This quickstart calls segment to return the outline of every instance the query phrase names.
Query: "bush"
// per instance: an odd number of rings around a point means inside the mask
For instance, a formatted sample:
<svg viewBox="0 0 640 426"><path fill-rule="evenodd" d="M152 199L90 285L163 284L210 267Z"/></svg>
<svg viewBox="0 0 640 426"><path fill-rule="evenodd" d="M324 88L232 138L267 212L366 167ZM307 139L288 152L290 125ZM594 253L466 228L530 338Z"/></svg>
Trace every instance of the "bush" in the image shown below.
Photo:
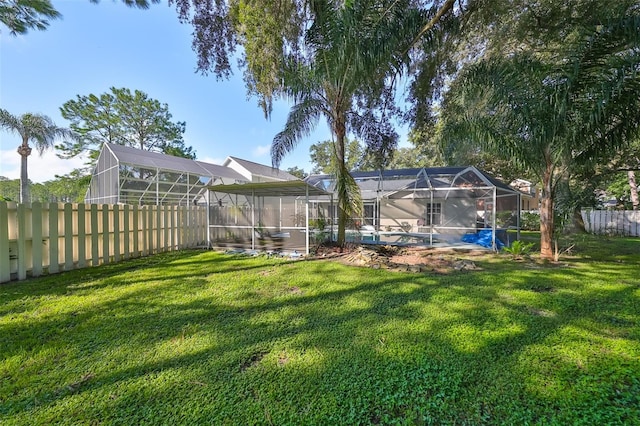
<svg viewBox="0 0 640 426"><path fill-rule="evenodd" d="M503 247L502 251L507 253L512 256L513 260L521 259L529 255L534 245L533 243L525 243L519 240L517 240L512 243L510 247Z"/></svg>
<svg viewBox="0 0 640 426"><path fill-rule="evenodd" d="M540 227L540 217L539 213L529 212L522 212L521 217L520 226L522 230L539 231Z"/></svg>

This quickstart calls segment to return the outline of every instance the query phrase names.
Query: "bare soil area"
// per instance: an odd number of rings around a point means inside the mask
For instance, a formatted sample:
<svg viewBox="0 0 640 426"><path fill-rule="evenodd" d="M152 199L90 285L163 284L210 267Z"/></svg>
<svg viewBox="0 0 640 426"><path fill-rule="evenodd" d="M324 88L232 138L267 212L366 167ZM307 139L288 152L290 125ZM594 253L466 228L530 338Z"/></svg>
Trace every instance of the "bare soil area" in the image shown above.
<svg viewBox="0 0 640 426"><path fill-rule="evenodd" d="M486 250L469 250L422 247L401 247L385 245L379 246L350 246L341 250L335 247L320 247L313 258L318 259L330 258L346 264L377 269L385 269L408 272L422 272L447 273L456 270L481 270L472 259L487 256Z"/></svg>

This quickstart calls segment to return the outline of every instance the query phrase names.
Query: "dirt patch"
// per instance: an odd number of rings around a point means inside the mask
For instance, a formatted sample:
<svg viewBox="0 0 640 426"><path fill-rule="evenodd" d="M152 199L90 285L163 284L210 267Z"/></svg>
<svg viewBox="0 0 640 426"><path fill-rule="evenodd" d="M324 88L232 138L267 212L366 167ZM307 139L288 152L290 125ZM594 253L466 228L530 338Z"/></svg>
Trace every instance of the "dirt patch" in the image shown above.
<svg viewBox="0 0 640 426"><path fill-rule="evenodd" d="M421 272L448 273L453 271L470 270L481 270L472 259L487 255L486 251L480 250L470 250L448 249L425 247L402 247L382 245L380 246L351 246L341 249L334 247L321 247L313 258L318 259L334 259L346 264L377 269L384 269L407 272Z"/></svg>
<svg viewBox="0 0 640 426"><path fill-rule="evenodd" d="M244 372L245 371L250 368L257 366L262 360L266 355L268 352L264 351L260 351L254 353L240 364L240 370Z"/></svg>
<svg viewBox="0 0 640 426"><path fill-rule="evenodd" d="M302 295L303 293L302 289L296 286L291 286L293 287L287 287L286 291L288 292L286 293L297 295Z"/></svg>
<svg viewBox="0 0 640 426"><path fill-rule="evenodd" d="M264 276L268 276L272 274L272 270L263 270L259 272L259 275Z"/></svg>

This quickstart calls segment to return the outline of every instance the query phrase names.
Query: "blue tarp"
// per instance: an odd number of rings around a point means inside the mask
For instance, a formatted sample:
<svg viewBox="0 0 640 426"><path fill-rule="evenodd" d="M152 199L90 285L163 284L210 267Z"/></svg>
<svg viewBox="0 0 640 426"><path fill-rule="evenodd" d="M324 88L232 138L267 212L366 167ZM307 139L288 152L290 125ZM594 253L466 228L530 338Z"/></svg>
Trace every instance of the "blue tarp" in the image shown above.
<svg viewBox="0 0 640 426"><path fill-rule="evenodd" d="M481 230L473 234L466 234L462 236L462 241L464 242L477 244L488 248L492 249L492 230ZM505 245L496 234L496 249L501 250Z"/></svg>

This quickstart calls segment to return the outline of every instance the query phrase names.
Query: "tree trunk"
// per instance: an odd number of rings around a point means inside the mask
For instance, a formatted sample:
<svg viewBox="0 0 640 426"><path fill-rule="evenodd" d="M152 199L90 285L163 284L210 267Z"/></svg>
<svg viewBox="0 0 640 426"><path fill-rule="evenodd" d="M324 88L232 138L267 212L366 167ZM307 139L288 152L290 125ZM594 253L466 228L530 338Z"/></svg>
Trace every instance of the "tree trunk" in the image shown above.
<svg viewBox="0 0 640 426"><path fill-rule="evenodd" d="M581 208L580 206L576 206L573 211L573 223L575 230L575 232L580 233L587 233L585 225L584 220L581 213Z"/></svg>
<svg viewBox="0 0 640 426"><path fill-rule="evenodd" d="M18 147L17 151L21 157L20 182L20 195L19 199L20 203L26 203L30 201L29 192L29 185L27 169L27 159L30 154L32 150L29 146L27 141L23 141L23 143Z"/></svg>
<svg viewBox="0 0 640 426"><path fill-rule="evenodd" d="M345 158L345 148L346 126L344 122L340 120L336 120L335 132L336 134L336 149L337 171L336 182L345 178L341 175L347 172ZM337 243L339 247L344 247L346 240L346 224L348 219L346 210L344 205L346 201L347 194L342 190L338 190L338 228Z"/></svg>
<svg viewBox="0 0 640 426"><path fill-rule="evenodd" d="M631 170L627 172L628 174L628 181L630 189L630 196L633 210L638 210L639 205L640 203L638 195L638 191L635 176L635 172Z"/></svg>
<svg viewBox="0 0 640 426"><path fill-rule="evenodd" d="M540 216L540 236L541 240L540 257L544 259L554 260L552 244L554 227L553 196L552 195L552 164L547 164L543 177L541 197Z"/></svg>

